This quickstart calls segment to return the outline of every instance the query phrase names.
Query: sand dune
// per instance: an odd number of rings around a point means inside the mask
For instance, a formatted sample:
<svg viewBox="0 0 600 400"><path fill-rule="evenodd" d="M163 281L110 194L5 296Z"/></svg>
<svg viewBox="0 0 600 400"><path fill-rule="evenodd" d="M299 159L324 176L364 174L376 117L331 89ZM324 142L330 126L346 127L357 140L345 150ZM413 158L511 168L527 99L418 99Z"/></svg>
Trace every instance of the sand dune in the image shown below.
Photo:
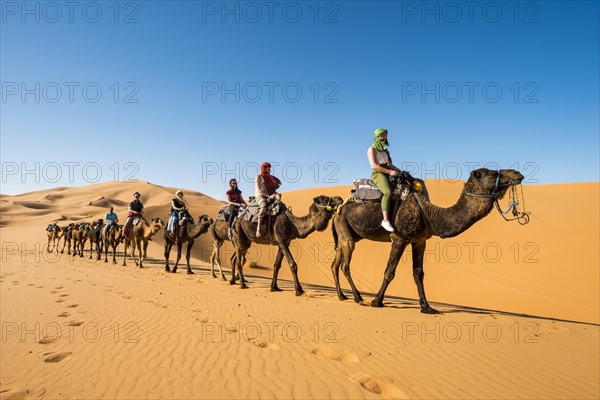
<svg viewBox="0 0 600 400"><path fill-rule="evenodd" d="M145 270L89 260L82 258L46 252L46 224L102 217L111 204L123 220L132 193L140 190L149 217L167 218L168 204L176 189L140 182L107 182L79 188L62 188L0 198L2 246L0 280L2 343L0 362L0 398L308 398L596 398L600 397L599 263L599 183L525 187L526 201L533 220L526 226L505 222L495 211L456 239L430 239L425 267L428 298L444 314L420 315L408 256L403 257L382 310L337 300L329 267L333 251L330 228L293 243L306 296L294 297L286 261L280 273L282 294L268 291L275 249L257 246L248 254L257 265L246 268L250 289L243 290L210 276L207 261L213 246L205 234L194 245L193 276L163 273L162 239L151 241ZM358 242L352 264L353 279L364 293L378 291L389 252L389 244ZM348 186L285 192L283 198L297 216L305 213L313 197L319 194L347 196ZM452 205L463 187L460 183L428 182L433 202L442 206ZM186 191L192 214L215 216L222 203L198 192ZM220 256L228 268L231 248L227 242Z"/></svg>

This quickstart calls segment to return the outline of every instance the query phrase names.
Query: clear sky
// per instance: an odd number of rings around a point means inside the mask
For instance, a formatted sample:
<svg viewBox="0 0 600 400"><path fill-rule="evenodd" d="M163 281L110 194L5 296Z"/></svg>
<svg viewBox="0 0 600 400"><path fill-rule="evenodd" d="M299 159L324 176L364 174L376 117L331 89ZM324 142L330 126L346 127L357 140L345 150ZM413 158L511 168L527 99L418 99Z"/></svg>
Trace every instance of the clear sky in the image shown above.
<svg viewBox="0 0 600 400"><path fill-rule="evenodd" d="M58 186L75 186L130 177L162 185L194 189L222 199L229 179L237 176L246 197L253 192L252 180L262 160L275 164L272 172L283 180L282 191L351 183L354 179L371 175L366 155L375 128L388 128L393 162L421 178L464 179L473 167L518 168L526 177L525 184L599 181L599 3L595 1L481 1L477 2L411 1L264 1L248 2L196 1L77 1L71 2L1 1L0 70L2 86L1 123L2 193L12 194Z"/></svg>

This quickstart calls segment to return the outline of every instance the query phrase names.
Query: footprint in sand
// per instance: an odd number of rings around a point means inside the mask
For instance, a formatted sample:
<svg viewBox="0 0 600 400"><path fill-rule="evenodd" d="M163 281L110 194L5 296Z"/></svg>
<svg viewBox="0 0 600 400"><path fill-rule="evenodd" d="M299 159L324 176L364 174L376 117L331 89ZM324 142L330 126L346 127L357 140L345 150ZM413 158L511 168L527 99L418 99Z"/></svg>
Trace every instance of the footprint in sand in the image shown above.
<svg viewBox="0 0 600 400"><path fill-rule="evenodd" d="M4 400L31 399L29 398L41 398L46 393L46 389L42 387L36 390L28 388L22 389L10 389L0 390L0 397Z"/></svg>
<svg viewBox="0 0 600 400"><path fill-rule="evenodd" d="M408 399L408 395L393 384L393 382L390 378L375 376L363 373L358 373L350 376L350 379L359 383L363 389L373 393L382 395L387 398Z"/></svg>
<svg viewBox="0 0 600 400"><path fill-rule="evenodd" d="M19 281L13 281L12 284L15 285L20 285Z"/></svg>
<svg viewBox="0 0 600 400"><path fill-rule="evenodd" d="M359 355L352 351L344 349L340 347L323 346L315 348L311 351L312 354L325 356L333 360L348 363L358 363L361 358L365 358L370 356L370 353L366 353L366 352L359 357Z"/></svg>
<svg viewBox="0 0 600 400"><path fill-rule="evenodd" d="M67 297L70 295L66 294L62 294L58 297Z"/></svg>
<svg viewBox="0 0 600 400"><path fill-rule="evenodd" d="M78 307L78 304L73 304L66 306L69 308L73 308Z"/></svg>
<svg viewBox="0 0 600 400"><path fill-rule="evenodd" d="M66 300L60 299L55 300L56 303L61 303L65 301Z"/></svg>
<svg viewBox="0 0 600 400"><path fill-rule="evenodd" d="M75 327L80 326L84 323L80 321L71 321L65 324L68 326L73 326Z"/></svg>
<svg viewBox="0 0 600 400"><path fill-rule="evenodd" d="M49 353L49 354L44 360L44 362L51 363L57 363L63 360L72 354L71 352L63 352L59 353Z"/></svg>
<svg viewBox="0 0 600 400"><path fill-rule="evenodd" d="M281 350L281 347L278 345L274 343L270 343L263 340L257 340L252 342L250 343L252 343L258 347L261 348L275 350Z"/></svg>
<svg viewBox="0 0 600 400"><path fill-rule="evenodd" d="M31 284L27 284L27 286L35 286L35 284L33 283L29 283Z"/></svg>
<svg viewBox="0 0 600 400"><path fill-rule="evenodd" d="M59 313L58 317L68 317L70 314L68 312L64 312L60 314Z"/></svg>
<svg viewBox="0 0 600 400"><path fill-rule="evenodd" d="M52 294L55 294L60 292L58 291L54 290L49 292Z"/></svg>
<svg viewBox="0 0 600 400"><path fill-rule="evenodd" d="M45 337L39 341L37 342L40 344L48 344L56 342L59 339L56 337Z"/></svg>
<svg viewBox="0 0 600 400"><path fill-rule="evenodd" d="M123 299L130 299L133 297L129 296L122 296Z"/></svg>

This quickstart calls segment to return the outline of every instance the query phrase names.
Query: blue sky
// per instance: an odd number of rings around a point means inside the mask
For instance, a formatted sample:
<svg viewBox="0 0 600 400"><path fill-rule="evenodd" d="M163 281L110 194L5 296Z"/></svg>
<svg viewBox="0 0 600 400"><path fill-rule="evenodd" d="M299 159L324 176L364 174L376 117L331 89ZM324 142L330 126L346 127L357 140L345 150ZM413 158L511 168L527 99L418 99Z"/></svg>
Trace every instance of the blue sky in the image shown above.
<svg viewBox="0 0 600 400"><path fill-rule="evenodd" d="M371 175L365 153L376 127L386 127L389 131L394 163L426 179L464 179L472 168L484 166L521 169L528 185L599 180L599 2L562 2L464 2L381 1L209 2L196 1L76 2L72 7L60 2L1 2L0 48L2 193L12 194L58 186L73 186L131 177L162 185L189 188L223 199L228 180L236 175L246 196L254 192L251 181L261 161L273 162L273 172L285 182L281 190L348 184L356 178Z"/></svg>

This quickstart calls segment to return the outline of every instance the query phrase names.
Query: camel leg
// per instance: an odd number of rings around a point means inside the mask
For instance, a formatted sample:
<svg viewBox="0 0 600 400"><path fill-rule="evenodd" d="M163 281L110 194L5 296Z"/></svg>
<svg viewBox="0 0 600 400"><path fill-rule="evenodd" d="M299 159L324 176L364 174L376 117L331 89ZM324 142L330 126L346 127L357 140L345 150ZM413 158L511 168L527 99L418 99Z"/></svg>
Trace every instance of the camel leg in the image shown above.
<svg viewBox="0 0 600 400"><path fill-rule="evenodd" d="M351 287L353 293L354 301L357 303L362 303L363 299L360 293L356 287L351 276L350 269L351 260L353 252L355 248L355 241L348 241L342 245L341 243L342 261L341 266L344 274L347 280Z"/></svg>
<svg viewBox="0 0 600 400"><path fill-rule="evenodd" d="M117 260L116 259L116 249L118 245L118 243L113 243L111 244L113 256L113 264L116 264Z"/></svg>
<svg viewBox="0 0 600 400"><path fill-rule="evenodd" d="M173 245L173 244L165 235L165 248L164 252L165 262L165 270L166 272L170 272L171 271L169 265L169 257L171 249Z"/></svg>
<svg viewBox="0 0 600 400"><path fill-rule="evenodd" d="M47 248L47 252L50 252L50 246L51 238L52 237L48 236Z"/></svg>
<svg viewBox="0 0 600 400"><path fill-rule="evenodd" d="M214 272L214 266L216 262L220 271L221 268L220 265L220 260L219 253L221 245L216 239L213 243L213 251L211 255L211 274L213 278L217 277Z"/></svg>
<svg viewBox="0 0 600 400"><path fill-rule="evenodd" d="M286 245L280 245L280 249L285 256L287 260L294 279L295 288L295 292L296 296L300 296L300 295L304 294L304 291L300 284L298 277L298 270L297 265L289 249Z"/></svg>
<svg viewBox="0 0 600 400"><path fill-rule="evenodd" d="M90 241L90 254L89 259L92 259L93 249L93 243L94 243L91 239Z"/></svg>
<svg viewBox="0 0 600 400"><path fill-rule="evenodd" d="M138 245L139 259L138 268L144 268L143 266L143 262L146 257L146 253L148 244L148 240L138 241Z"/></svg>
<svg viewBox="0 0 600 400"><path fill-rule="evenodd" d="M122 266L126 266L127 249L129 244L129 243L127 239L124 239L123 243L124 247L123 256L123 262Z"/></svg>
<svg viewBox="0 0 600 400"><path fill-rule="evenodd" d="M284 255L284 254L281 249L279 249L276 258L274 265L274 269L272 281L270 290L273 292L277 292L282 291L278 286L277 283L278 275L282 262Z"/></svg>
<svg viewBox="0 0 600 400"><path fill-rule="evenodd" d="M332 263L331 268L333 276L337 294L340 301L344 301L349 298L345 295L344 295L341 289L339 278L339 269L343 260L343 256L341 248L336 249L336 254L333 262Z"/></svg>
<svg viewBox="0 0 600 400"><path fill-rule="evenodd" d="M195 273L191 270L190 263L190 253L194 243L194 242L193 238L192 240L188 241L188 243L186 251L187 272L188 275L194 274Z"/></svg>
<svg viewBox="0 0 600 400"><path fill-rule="evenodd" d="M243 274L243 266L245 258L244 251L239 248L236 248L236 258L232 266L232 276L229 284L235 284L236 278L236 265L239 272L240 283L241 281L240 289L247 289L246 281Z"/></svg>
<svg viewBox="0 0 600 400"><path fill-rule="evenodd" d="M180 261L182 248L182 244L181 242L177 242L176 244L177 248L177 254L175 264L173 268L172 273L176 273L179 261Z"/></svg>
<svg viewBox="0 0 600 400"><path fill-rule="evenodd" d="M108 242L106 241L104 245L104 251L105 259L105 263L109 262L108 261L108 256L107 258L108 250Z"/></svg>
<svg viewBox="0 0 600 400"><path fill-rule="evenodd" d="M422 313L431 314L438 314L438 311L430 307L427 301L425 293L423 281L424 279L423 264L426 245L426 241L424 239L422 242L418 242L412 243L413 261L413 274L414 280L417 286L419 297L419 301Z"/></svg>
<svg viewBox="0 0 600 400"><path fill-rule="evenodd" d="M372 301L371 305L374 307L383 307L383 300L386 290L390 283L394 278L396 269L402 255L408 243L405 242L398 238L394 238L394 234L392 234L392 247L385 272L383 282L381 287L375 298Z"/></svg>

